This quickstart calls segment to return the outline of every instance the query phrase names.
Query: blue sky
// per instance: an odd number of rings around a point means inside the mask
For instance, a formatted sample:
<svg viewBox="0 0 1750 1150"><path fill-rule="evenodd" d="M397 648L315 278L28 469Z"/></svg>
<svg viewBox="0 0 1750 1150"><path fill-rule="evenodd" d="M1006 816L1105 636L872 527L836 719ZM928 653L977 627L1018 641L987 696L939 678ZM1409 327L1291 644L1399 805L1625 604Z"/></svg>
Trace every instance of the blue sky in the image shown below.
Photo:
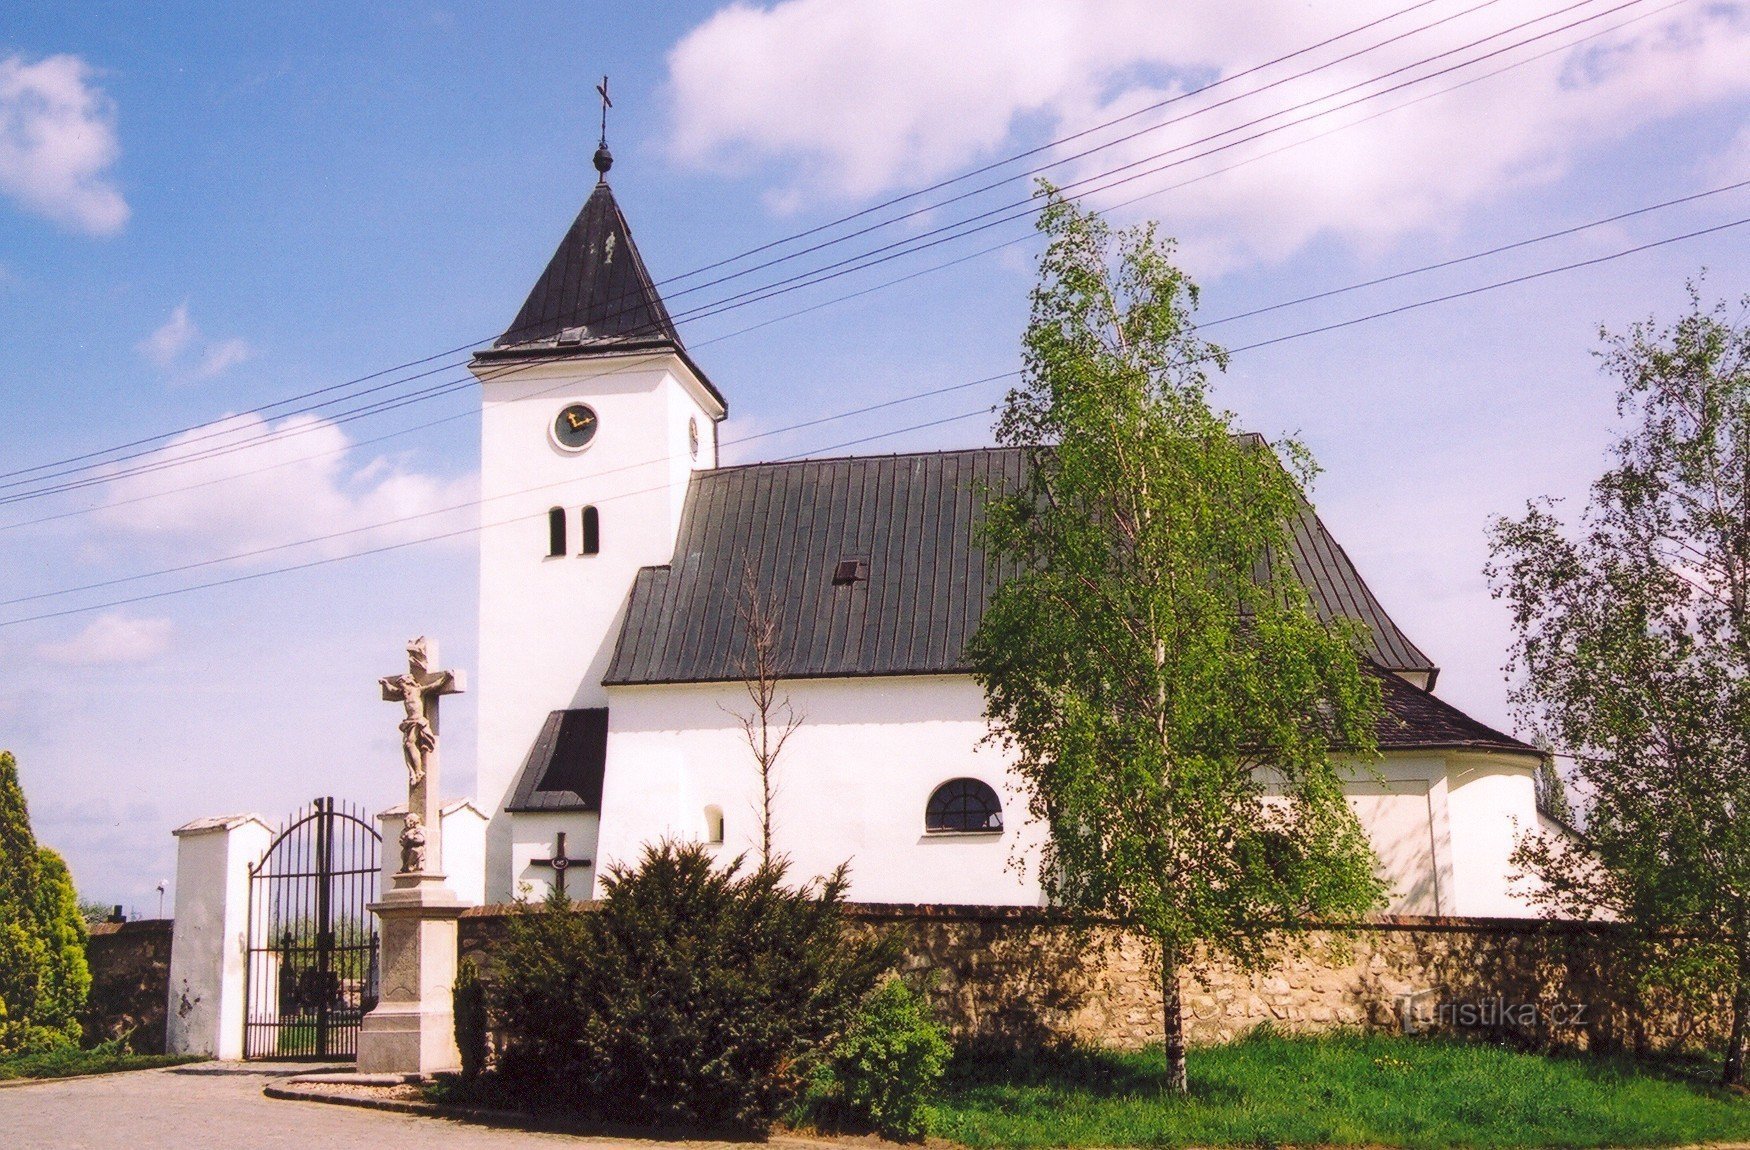
<svg viewBox="0 0 1750 1150"><path fill-rule="evenodd" d="M235 414L493 335L507 324L593 182L597 79L612 73L613 185L652 272L662 280L1237 73L1409 7L1033 0L794 0L781 4L400 6L320 5L12 5L0 44L0 471L27 467L186 427L205 437L141 460L157 470L47 495L0 487L0 599L50 595L0 606L0 745L17 751L40 836L68 853L83 893L149 911L173 866L172 826L201 815L253 809L273 819L317 793L391 802L398 777L393 721L374 689L412 633L437 636L447 663L471 665L476 574L469 535L278 575L272 569L468 527L478 454L472 389L344 423ZM1179 166L1088 199L1123 220L1158 218L1203 286L1210 320L1750 179L1750 12L1732 3L1431 0L1368 31L1129 121L1152 132L1052 170L1061 183L1164 152ZM1325 468L1314 499L1391 612L1444 668L1439 693L1489 721L1510 725L1500 669L1509 632L1481 577L1487 519L1539 494L1580 495L1611 432L1610 384L1593 367L1598 328L1680 308L1685 279L1707 265L1709 297L1750 293L1750 226L1236 356L1217 397L1258 431L1301 434ZM1019 222L764 303L682 323L685 339L732 403L731 459L809 452L989 406L997 384L796 432L787 424L1012 369L1034 251ZM1207 329L1235 347L1748 217L1750 192L1740 189L1441 271ZM1025 194L1019 181L834 249L835 257L941 225ZM462 795L472 774L472 711L465 695L445 702L447 780ZM982 415L857 446L881 452L989 442ZM798 316L789 313L1013 239L1013 245ZM171 456L265 431L275 438L195 465ZM258 573L235 585L120 605L121 598ZM677 313L776 271L670 300ZM173 576L133 576L213 560Z"/></svg>

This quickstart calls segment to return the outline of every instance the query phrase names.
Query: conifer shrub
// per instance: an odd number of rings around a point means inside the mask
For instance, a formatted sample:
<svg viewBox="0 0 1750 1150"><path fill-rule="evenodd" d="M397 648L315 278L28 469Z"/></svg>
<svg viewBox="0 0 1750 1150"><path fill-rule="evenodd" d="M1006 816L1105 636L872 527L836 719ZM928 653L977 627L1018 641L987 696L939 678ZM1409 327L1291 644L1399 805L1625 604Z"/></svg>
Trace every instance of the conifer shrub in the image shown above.
<svg viewBox="0 0 1750 1150"><path fill-rule="evenodd" d="M897 1140L921 1140L930 1130L931 1104L952 1052L946 1033L934 1017L927 1000L895 976L878 987L861 1006L844 1035L833 1045L811 1088L810 1109L818 1120L872 1130Z"/></svg>
<svg viewBox="0 0 1750 1150"><path fill-rule="evenodd" d="M723 867L701 846L666 843L647 849L637 869L614 868L605 878L602 902L582 912L557 895L542 908L527 908L512 923L494 1007L504 1040L497 1073L518 1104L538 1108L565 1108L602 1120L762 1132L795 1101L824 1052L846 1030L859 1005L898 959L897 939L843 930L844 868L812 883L789 886L783 860L749 869L741 858Z"/></svg>
<svg viewBox="0 0 1750 1150"><path fill-rule="evenodd" d="M0 750L0 1056L77 1045L82 1033L80 1019L92 981L84 952L87 932L70 875L59 855L35 842L14 756Z"/></svg>
<svg viewBox="0 0 1750 1150"><path fill-rule="evenodd" d="M478 1079L486 1063L488 1044L488 1021L485 988L478 976L478 969L472 961L465 960L460 963L452 992L453 1004L454 1034L460 1057L463 1080L472 1083Z"/></svg>

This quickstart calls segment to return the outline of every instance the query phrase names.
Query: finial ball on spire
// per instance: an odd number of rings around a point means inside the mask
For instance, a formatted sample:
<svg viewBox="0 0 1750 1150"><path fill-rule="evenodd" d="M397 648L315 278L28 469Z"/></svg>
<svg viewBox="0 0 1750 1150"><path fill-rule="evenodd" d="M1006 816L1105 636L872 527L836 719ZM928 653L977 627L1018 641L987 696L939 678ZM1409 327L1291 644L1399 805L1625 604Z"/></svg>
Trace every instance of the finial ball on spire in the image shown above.
<svg viewBox="0 0 1750 1150"><path fill-rule="evenodd" d="M613 162L612 154L604 143L594 152L593 163L595 168L604 179Z"/></svg>

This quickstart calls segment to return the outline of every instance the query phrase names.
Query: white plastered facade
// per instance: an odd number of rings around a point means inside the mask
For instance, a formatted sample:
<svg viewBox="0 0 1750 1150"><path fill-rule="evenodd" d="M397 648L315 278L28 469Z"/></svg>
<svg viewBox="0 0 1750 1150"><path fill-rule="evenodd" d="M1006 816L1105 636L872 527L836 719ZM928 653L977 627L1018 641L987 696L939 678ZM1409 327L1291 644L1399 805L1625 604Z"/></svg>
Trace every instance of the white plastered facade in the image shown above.
<svg viewBox="0 0 1750 1150"><path fill-rule="evenodd" d="M715 848L725 860L757 846L757 771L736 714L748 708L741 684L602 686L638 569L670 562L692 471L716 466L716 425L723 408L679 354L659 352L623 357L592 355L557 362L476 367L483 384L482 497L478 804L491 814L484 847L486 902L545 896L554 876L548 860L562 831L572 860L566 888L574 898L597 894L606 868L635 863L643 847L664 838L710 842L720 819L724 841ZM1043 830L1030 824L1001 750L988 741L981 694L970 677L948 675L794 680L785 685L803 721L779 760L774 842L804 877L851 865L851 896L859 901L1027 905L1043 899L1032 866ZM1497 916L1533 913L1514 881L1510 856L1517 834L1536 827L1532 755L1431 750L1390 752L1371 768L1352 771L1350 798L1379 852L1396 913ZM600 811L506 811L509 794L541 725L552 710L608 707L606 765ZM934 787L961 776L985 780L1003 797L1005 830L992 834L929 834L924 829L925 806ZM586 402L600 416L597 436L582 453L560 450L548 432L557 414L572 402ZM578 554L579 512L592 504L601 516L600 554ZM569 528L567 554L549 557L546 510L563 507ZM699 431L699 452L690 451L689 422Z"/></svg>
<svg viewBox="0 0 1750 1150"><path fill-rule="evenodd" d="M485 847L488 901L513 898L533 857L544 857L553 840L552 816L522 817L516 831L504 804L536 734L550 711L608 705L602 681L634 578L641 567L669 562L691 471L716 466L716 426L724 410L678 355L661 353L475 365L482 387L481 540L477 801L490 815ZM598 414L598 433L583 451L563 451L551 436L554 420L570 403L586 403ZM548 509L563 508L568 528L566 554L548 557ZM600 525L600 553L580 554L582 508L596 506ZM594 850L592 828L579 824L568 836L568 853L587 855ZM698 434L698 455L691 450L690 425Z"/></svg>

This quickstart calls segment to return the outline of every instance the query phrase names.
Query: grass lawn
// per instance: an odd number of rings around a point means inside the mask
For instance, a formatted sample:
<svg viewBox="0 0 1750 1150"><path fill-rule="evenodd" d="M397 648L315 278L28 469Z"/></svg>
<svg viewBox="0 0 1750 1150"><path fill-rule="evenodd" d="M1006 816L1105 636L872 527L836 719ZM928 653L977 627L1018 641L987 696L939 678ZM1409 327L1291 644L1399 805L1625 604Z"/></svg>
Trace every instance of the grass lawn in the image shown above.
<svg viewBox="0 0 1750 1150"><path fill-rule="evenodd" d="M1708 1083L1718 1068L1707 1064L1528 1054L1498 1047L1445 1039L1353 1034L1300 1038L1261 1033L1224 1046L1193 1050L1188 1057L1191 1098L1166 1098L1160 1091L1160 1051L1130 1053L1079 1051L1007 1061L955 1061L931 1133L973 1147L1271 1146L1283 1144L1498 1147L1640 1145L1750 1139L1750 1098L1727 1093Z"/></svg>
<svg viewBox="0 0 1750 1150"><path fill-rule="evenodd" d="M105 1043L93 1048L83 1050L65 1049L0 1058L0 1080L21 1079L44 1079L168 1066L204 1060L201 1056L177 1055L140 1055L127 1052L117 1043Z"/></svg>

